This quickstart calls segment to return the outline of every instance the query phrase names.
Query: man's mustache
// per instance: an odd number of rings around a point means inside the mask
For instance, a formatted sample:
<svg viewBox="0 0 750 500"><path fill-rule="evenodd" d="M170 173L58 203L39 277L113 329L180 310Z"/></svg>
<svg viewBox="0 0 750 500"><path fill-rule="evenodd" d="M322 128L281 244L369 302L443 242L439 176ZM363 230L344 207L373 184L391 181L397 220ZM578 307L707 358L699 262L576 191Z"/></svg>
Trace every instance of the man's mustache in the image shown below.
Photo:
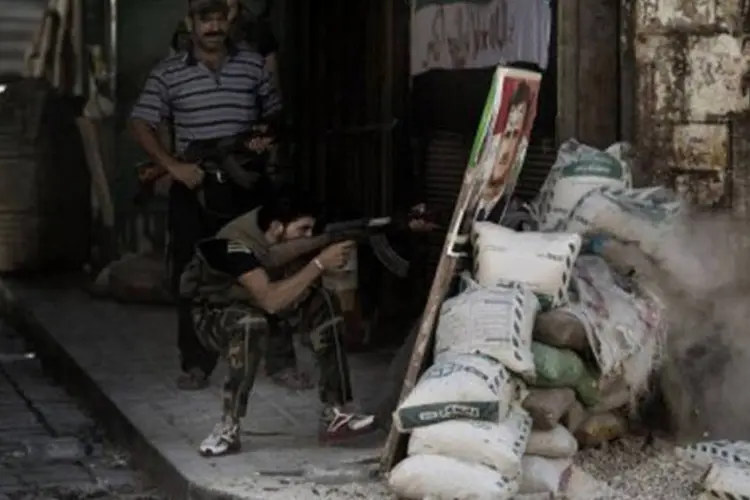
<svg viewBox="0 0 750 500"><path fill-rule="evenodd" d="M226 33L222 31L215 31L211 32L207 32L204 36L208 37L215 36L226 36Z"/></svg>

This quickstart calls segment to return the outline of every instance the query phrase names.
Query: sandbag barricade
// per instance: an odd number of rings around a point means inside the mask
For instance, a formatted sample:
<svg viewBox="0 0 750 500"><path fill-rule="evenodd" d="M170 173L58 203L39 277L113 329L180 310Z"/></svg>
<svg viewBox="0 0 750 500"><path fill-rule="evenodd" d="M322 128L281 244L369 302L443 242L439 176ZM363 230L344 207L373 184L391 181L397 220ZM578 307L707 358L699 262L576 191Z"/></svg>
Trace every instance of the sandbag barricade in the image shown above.
<svg viewBox="0 0 750 500"><path fill-rule="evenodd" d="M666 315L657 290L608 260L604 242L610 239L634 245L647 258L653 258L657 240L664 235L682 208L677 198L664 188L633 189L631 169L624 158L627 145L615 144L605 152L570 140L561 147L558 158L537 198L522 210L533 215L535 231L513 229L485 221L476 223L472 239L474 263L472 275L464 275L461 293L444 301L436 327L435 362L393 414L399 431L411 434L406 458L389 474L389 486L398 497L411 499L474 498L510 499L520 494L567 495L574 455L582 448L596 446L623 436L627 431L630 417L659 363L666 330ZM740 479L714 471L714 484L727 484ZM455 380L436 383L437 373Z"/></svg>

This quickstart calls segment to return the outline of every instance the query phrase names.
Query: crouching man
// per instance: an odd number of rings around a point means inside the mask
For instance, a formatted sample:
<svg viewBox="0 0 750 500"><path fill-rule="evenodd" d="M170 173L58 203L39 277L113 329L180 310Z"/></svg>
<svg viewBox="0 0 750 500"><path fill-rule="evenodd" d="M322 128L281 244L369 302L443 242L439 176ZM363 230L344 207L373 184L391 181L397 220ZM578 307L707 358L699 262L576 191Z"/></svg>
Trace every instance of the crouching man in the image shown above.
<svg viewBox="0 0 750 500"><path fill-rule="evenodd" d="M282 266L315 248L323 248L326 236L312 237L315 209L305 198L281 194L263 206L235 219L219 231L217 235L198 244L194 258L181 277L181 294L192 301L192 316L199 339L205 346L227 358L229 373L223 387L222 419L199 447L203 456L216 456L237 452L240 448L240 422L245 413L267 335L276 335L291 316L299 316L303 331L308 332L320 369L319 393L323 406L321 418L321 440L336 440L375 430L374 417L354 412L349 369L342 342L344 324L336 297L318 285L322 272L343 267L354 248L352 241L327 246L291 277L280 279Z"/></svg>

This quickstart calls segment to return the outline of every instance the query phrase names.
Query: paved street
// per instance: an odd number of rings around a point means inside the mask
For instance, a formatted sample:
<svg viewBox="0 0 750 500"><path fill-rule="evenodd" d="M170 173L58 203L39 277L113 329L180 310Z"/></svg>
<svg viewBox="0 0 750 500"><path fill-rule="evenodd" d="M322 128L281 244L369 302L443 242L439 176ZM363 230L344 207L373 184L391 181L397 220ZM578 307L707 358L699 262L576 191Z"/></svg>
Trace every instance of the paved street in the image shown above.
<svg viewBox="0 0 750 500"><path fill-rule="evenodd" d="M371 479L380 454L379 438L353 447L320 446L317 437L320 406L316 391L288 391L279 388L261 373L256 381L245 422L242 454L208 460L199 456L197 446L216 422L220 406L220 384L225 371L223 364L211 380L211 387L202 391L178 391L175 385L178 367L175 339L175 315L172 308L131 305L93 299L84 292L65 283L48 280L44 284L18 281L0 281L0 309L13 318L27 337L39 340L40 356L54 360L55 375L69 387L75 389L106 423L118 443L126 443L141 467L157 480L161 492L177 500L195 499L286 500L366 498L370 500L392 498L383 483ZM354 389L364 407L372 407L384 385L382 379L392 353L353 354L351 361ZM314 374L315 367L309 350L299 347L300 365Z"/></svg>
<svg viewBox="0 0 750 500"><path fill-rule="evenodd" d="M0 322L0 500L69 500L90 498L128 500L155 500L159 498L151 489L145 487L138 474L129 467L127 455L104 442L95 422L84 413L67 393L43 374L41 364L35 359L13 359L15 354L27 352L24 341L15 333Z"/></svg>

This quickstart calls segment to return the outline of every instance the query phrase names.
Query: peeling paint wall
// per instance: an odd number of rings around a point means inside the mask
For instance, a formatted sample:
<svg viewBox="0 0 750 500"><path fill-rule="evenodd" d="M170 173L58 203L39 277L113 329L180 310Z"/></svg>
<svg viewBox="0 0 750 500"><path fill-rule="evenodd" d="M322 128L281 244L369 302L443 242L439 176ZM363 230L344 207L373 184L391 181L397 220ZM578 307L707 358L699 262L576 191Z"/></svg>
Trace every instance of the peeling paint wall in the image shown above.
<svg viewBox="0 0 750 500"><path fill-rule="evenodd" d="M746 214L748 202L746 184L750 182L745 151L750 150L750 136L745 133L750 127L750 40L748 16L750 0L633 0L633 11L636 94L636 139L643 155L644 165L657 180L670 183L700 205L721 208L733 208L736 212Z"/></svg>

